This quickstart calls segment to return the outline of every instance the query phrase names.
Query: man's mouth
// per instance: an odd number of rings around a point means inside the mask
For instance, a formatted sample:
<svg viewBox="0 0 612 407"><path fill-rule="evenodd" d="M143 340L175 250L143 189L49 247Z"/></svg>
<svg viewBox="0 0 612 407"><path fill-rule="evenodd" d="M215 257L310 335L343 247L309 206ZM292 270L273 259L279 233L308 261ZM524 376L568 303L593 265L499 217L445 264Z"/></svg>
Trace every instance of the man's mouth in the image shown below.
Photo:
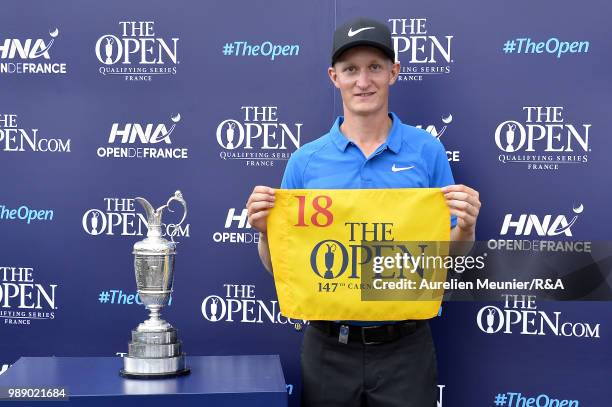
<svg viewBox="0 0 612 407"><path fill-rule="evenodd" d="M359 93L355 94L356 96L361 97L367 97L373 95L374 95L375 92L362 92L364 93Z"/></svg>

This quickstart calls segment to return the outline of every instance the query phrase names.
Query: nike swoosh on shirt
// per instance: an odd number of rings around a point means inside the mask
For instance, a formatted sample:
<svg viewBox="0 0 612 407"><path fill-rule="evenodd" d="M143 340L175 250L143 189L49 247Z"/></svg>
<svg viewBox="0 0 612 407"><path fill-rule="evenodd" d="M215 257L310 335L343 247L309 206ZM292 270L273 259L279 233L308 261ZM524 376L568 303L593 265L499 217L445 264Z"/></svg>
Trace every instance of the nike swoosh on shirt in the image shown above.
<svg viewBox="0 0 612 407"><path fill-rule="evenodd" d="M348 35L350 37L352 37L363 31L373 29L375 29L375 27L364 27L353 31L352 26L349 30Z"/></svg>
<svg viewBox="0 0 612 407"><path fill-rule="evenodd" d="M396 172L413 169L415 167L414 165L407 167L397 167L394 163L391 169L393 171L391 172Z"/></svg>

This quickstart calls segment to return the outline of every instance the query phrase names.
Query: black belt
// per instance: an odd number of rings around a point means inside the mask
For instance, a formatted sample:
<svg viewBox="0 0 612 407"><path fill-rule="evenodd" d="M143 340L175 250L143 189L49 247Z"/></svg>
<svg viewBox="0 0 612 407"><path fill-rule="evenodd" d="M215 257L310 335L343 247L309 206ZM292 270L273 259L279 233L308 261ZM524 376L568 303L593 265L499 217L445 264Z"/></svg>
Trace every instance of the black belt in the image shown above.
<svg viewBox="0 0 612 407"><path fill-rule="evenodd" d="M424 321L414 321L402 321L387 325L367 326L362 326L348 325L330 321L310 321L310 325L328 335L329 336L339 338L344 335L346 342L360 342L366 345L373 345L391 342L413 333L426 322ZM348 329L348 336L345 335Z"/></svg>

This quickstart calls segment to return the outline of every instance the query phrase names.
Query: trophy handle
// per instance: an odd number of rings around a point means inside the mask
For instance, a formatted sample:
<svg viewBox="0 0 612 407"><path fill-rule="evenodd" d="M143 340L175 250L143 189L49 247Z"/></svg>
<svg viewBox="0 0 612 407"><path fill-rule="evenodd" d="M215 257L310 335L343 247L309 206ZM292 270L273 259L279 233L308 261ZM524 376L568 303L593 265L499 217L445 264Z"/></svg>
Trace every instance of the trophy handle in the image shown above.
<svg viewBox="0 0 612 407"><path fill-rule="evenodd" d="M187 213L187 208L186 203L181 192L182 191L176 191L174 195L167 201L165 205L158 209L158 211L164 208L169 209L167 210L171 212L175 212L170 208L170 203L173 201L177 201L182 205L184 210L183 215L181 219L178 223L174 224L168 224L167 226L173 230L169 234L172 242L174 242L174 235L176 235L178 226L180 226L184 221L186 217Z"/></svg>

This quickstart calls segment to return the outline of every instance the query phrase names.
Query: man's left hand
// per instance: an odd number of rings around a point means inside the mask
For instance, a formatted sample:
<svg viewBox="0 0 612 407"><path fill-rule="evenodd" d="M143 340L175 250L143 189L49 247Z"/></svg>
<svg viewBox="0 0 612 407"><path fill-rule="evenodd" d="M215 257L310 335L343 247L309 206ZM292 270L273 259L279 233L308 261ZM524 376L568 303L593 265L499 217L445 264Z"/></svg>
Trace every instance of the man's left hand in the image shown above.
<svg viewBox="0 0 612 407"><path fill-rule="evenodd" d="M457 216L457 227L466 233L475 234L475 228L477 219L481 205L479 198L479 193L475 190L464 185L451 185L441 188L446 200L448 206L449 206L451 214Z"/></svg>

